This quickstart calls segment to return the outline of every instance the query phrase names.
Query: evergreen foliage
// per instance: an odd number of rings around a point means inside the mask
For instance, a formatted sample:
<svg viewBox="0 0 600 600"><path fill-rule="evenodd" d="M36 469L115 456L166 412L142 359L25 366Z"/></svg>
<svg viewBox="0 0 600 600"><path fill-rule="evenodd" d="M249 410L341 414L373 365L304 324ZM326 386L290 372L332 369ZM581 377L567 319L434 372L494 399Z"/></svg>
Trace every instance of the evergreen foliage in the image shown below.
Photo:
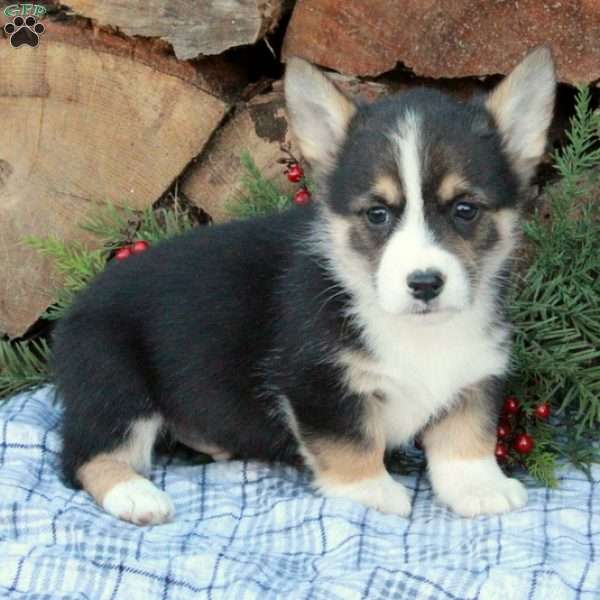
<svg viewBox="0 0 600 600"><path fill-rule="evenodd" d="M154 208L150 207L141 211L135 211L129 208L118 208L109 204L102 213L90 219L82 225L83 229L93 234L103 246L104 250L113 251L127 244L140 240L144 240L152 244L192 229L197 224L188 209L183 208L176 199L168 208Z"/></svg>
<svg viewBox="0 0 600 600"><path fill-rule="evenodd" d="M100 250L89 250L82 244L78 242L66 243L54 236L44 238L27 238L25 242L43 255L52 259L54 268L62 281L62 287L57 290L57 301L46 310L42 317L49 320L56 320L60 318L71 303L76 293L80 290L98 273L103 269L109 253L104 249Z"/></svg>
<svg viewBox="0 0 600 600"><path fill-rule="evenodd" d="M263 215L276 211L281 211L290 206L291 197L281 192L275 184L264 177L254 162L252 158L247 152L242 152L240 159L245 170L242 180L242 193L238 196L229 200L227 208L232 217L245 218Z"/></svg>
<svg viewBox="0 0 600 600"><path fill-rule="evenodd" d="M47 383L49 376L48 366L50 354L48 346L45 340L36 340L24 342L10 343L6 341L0 340L0 398L14 394L27 389L31 389Z"/></svg>
<svg viewBox="0 0 600 600"><path fill-rule="evenodd" d="M550 219L544 219L540 211L525 224L524 231L533 251L528 267L514 282L510 304L510 315L515 327L513 387L523 406L525 415L521 425L536 439L536 448L524 461L529 471L548 486L554 483L554 469L557 458L565 458L580 468L600 458L599 440L600 422L600 212L600 147L599 143L600 115L591 111L589 89L581 88L577 96L575 113L570 122L567 145L554 154L554 165L560 177L559 182L548 190ZM535 406L547 402L552 408L554 417L548 425L532 416Z"/></svg>

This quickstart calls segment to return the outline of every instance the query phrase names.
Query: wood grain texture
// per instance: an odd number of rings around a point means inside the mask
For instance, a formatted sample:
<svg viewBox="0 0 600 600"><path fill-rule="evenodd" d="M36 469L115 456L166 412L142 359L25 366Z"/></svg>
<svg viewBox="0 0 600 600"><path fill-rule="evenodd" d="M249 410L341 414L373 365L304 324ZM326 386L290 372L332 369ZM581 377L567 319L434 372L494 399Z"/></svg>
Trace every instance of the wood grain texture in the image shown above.
<svg viewBox="0 0 600 600"><path fill-rule="evenodd" d="M186 196L211 216L215 223L226 221L229 217L228 203L236 199L242 191L242 180L245 171L240 159L242 152L248 152L263 175L287 192L291 192L294 188L283 174L284 167L276 161L285 155L280 148L281 143L290 142L290 135L284 109L283 93L279 92L260 96L243 105L239 106L232 117L217 133L204 154L195 165L191 167L186 178L182 184L182 190Z"/></svg>
<svg viewBox="0 0 600 600"><path fill-rule="evenodd" d="M102 0L70 0L66 3L75 13L92 19L100 25L111 25L132 36L158 37L172 44L176 56L180 59L190 59L202 55L218 54L232 47L254 43L276 24L284 8L285 0L151 0Z"/></svg>
<svg viewBox="0 0 600 600"><path fill-rule="evenodd" d="M298 0L287 31L284 46L284 56L296 55L344 73L356 75L377 75L393 69L401 62L418 75L436 78L506 74L535 45L550 44L557 62L559 80L568 83L593 81L600 78L600 3L596 0L566 0L551 2L536 0L508 0L497 2L486 0L407 0L400 2L393 0L344 0Z"/></svg>
<svg viewBox="0 0 600 600"><path fill-rule="evenodd" d="M22 244L23 237L55 235L66 240L80 239L89 241L78 225L105 202L141 208L153 203L202 149L228 109L223 101L200 88L195 81L165 63L160 71L137 60L134 54L118 51L87 33L46 22L47 31L38 47L13 49L8 43L0 45L0 109L3 119L0 135L0 320L0 329L13 337L24 333L52 301L55 282L48 261Z"/></svg>

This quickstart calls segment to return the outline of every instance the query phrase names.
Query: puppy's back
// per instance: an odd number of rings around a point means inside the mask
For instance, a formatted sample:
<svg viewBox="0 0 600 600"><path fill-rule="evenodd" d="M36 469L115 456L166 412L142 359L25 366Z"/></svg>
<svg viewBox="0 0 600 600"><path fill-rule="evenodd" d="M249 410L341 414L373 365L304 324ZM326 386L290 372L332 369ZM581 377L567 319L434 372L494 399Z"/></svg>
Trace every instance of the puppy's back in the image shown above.
<svg viewBox="0 0 600 600"><path fill-rule="evenodd" d="M122 447L134 422L151 419L158 412L171 423L211 435L210 443L228 446L234 454L237 448L256 448L259 455L264 438L266 408L253 401L259 364L272 338L274 316L271 309L278 278L285 270L293 247L310 217L310 209L293 209L283 214L203 228L157 245L143 254L112 263L81 293L55 330L53 349L53 371L65 409L63 467L65 478L72 484L78 485L77 469L94 456ZM230 439L238 421L250 439Z"/></svg>

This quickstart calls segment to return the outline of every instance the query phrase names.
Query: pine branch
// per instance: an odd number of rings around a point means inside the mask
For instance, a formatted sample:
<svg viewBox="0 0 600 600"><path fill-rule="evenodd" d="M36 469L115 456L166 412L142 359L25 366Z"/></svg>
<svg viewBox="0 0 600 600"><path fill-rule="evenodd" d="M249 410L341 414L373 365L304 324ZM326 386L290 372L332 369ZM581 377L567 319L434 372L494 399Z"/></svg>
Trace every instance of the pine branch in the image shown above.
<svg viewBox="0 0 600 600"><path fill-rule="evenodd" d="M227 209L233 217L244 218L258 216L286 209L291 205L291 198L279 190L276 185L265 178L258 168L248 152L242 152L240 159L245 170L242 180L242 186L243 190L241 194L227 202Z"/></svg>
<svg viewBox="0 0 600 600"><path fill-rule="evenodd" d="M576 98L575 114L570 120L570 125L567 134L568 144L560 151L554 153L554 159L555 167L561 176L564 184L568 184L570 192L574 180L600 163L600 148L597 143L597 133L600 126L600 114L591 111L591 94L589 88L585 86L579 86ZM573 188L577 194L582 192L575 185Z"/></svg>
<svg viewBox="0 0 600 600"><path fill-rule="evenodd" d="M196 226L189 214L176 203L171 209L147 209L139 216L139 225L132 241L139 240L144 240L154 243L170 238L190 230Z"/></svg>
<svg viewBox="0 0 600 600"><path fill-rule="evenodd" d="M525 272L514 281L510 304L511 321L515 324L513 390L521 399L524 411L521 424L537 440L534 452L525 458L525 464L532 475L547 485L555 483L554 470L558 459L566 459L579 468L585 468L600 458L597 433L600 422L600 253L597 248L600 237L600 218L597 198L599 187L595 171L600 165L600 148L598 136L600 116L591 112L589 89L581 88L577 95L575 113L570 123L567 146L554 154L554 164L561 177L560 182L548 191L551 209L550 221L543 221L538 214L524 226L525 234L535 249L533 259ZM533 408L540 403L550 403L556 416L551 426L546 426L532 418Z"/></svg>
<svg viewBox="0 0 600 600"><path fill-rule="evenodd" d="M83 288L91 278L101 271L104 267L108 253L104 250L89 250L79 242L66 243L54 236L46 238L27 237L24 242L42 254L53 259L53 266L58 273L64 277L64 287L70 291L77 291Z"/></svg>
<svg viewBox="0 0 600 600"><path fill-rule="evenodd" d="M0 340L0 398L12 395L18 392L45 384L49 379L49 370L48 366L50 353L49 348L45 340L40 340L12 343Z"/></svg>
<svg viewBox="0 0 600 600"><path fill-rule="evenodd" d="M87 221L81 224L82 229L91 233L96 237L103 246L110 250L118 248L121 241L132 221L135 213L132 209L125 208L121 209L110 203L107 203L102 212L94 216L88 217Z"/></svg>
<svg viewBox="0 0 600 600"><path fill-rule="evenodd" d="M83 224L82 228L94 234L108 250L114 250L126 244L139 240L143 240L153 243L166 239L185 232L193 228L195 224L189 213L180 206L177 197L169 209L149 207L140 211L135 211L129 208L118 208L113 205L108 205L104 211Z"/></svg>
<svg viewBox="0 0 600 600"><path fill-rule="evenodd" d="M556 454L552 452L537 451L526 458L525 463L526 468L530 475L545 486L551 488L555 488L558 483L556 475L556 471L558 466L557 461Z"/></svg>
<svg viewBox="0 0 600 600"><path fill-rule="evenodd" d="M44 238L28 237L23 241L29 246L53 260L53 267L62 278L62 287L57 290L57 301L44 312L43 318L55 320L60 318L71 303L76 293L85 287L93 277L103 270L108 256L108 250L104 249L98 250L89 250L78 242L66 243L54 236Z"/></svg>

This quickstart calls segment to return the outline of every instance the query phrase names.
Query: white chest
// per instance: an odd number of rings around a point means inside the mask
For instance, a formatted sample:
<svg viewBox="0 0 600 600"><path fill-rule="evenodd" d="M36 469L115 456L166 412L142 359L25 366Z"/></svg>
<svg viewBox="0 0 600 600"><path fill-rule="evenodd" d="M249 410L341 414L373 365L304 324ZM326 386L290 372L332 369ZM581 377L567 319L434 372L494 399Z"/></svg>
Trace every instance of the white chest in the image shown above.
<svg viewBox="0 0 600 600"><path fill-rule="evenodd" d="M363 393L382 392L385 397L382 417L388 445L393 446L404 443L414 436L433 416L451 405L463 388L491 376L505 373L509 358L505 343L508 333L505 329L487 327L473 314L465 313L439 324L429 318L416 317L393 323L387 318L370 322L367 331L367 341L374 359L353 361L349 371L351 386Z"/></svg>

